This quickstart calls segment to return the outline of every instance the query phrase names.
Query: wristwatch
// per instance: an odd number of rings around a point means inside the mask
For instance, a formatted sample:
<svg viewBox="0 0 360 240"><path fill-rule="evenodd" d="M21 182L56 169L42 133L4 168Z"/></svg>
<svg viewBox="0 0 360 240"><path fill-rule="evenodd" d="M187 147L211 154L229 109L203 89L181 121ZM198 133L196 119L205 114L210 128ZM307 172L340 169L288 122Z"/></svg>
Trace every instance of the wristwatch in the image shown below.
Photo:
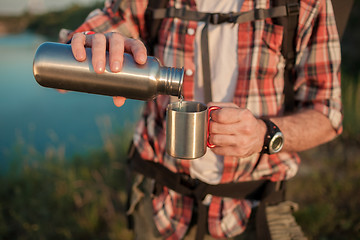
<svg viewBox="0 0 360 240"><path fill-rule="evenodd" d="M262 118L262 119L266 125L267 129L267 131L264 140L264 144L261 153L269 154L273 154L277 153L282 149L284 142L284 137L282 133L278 127L273 122L266 118Z"/></svg>

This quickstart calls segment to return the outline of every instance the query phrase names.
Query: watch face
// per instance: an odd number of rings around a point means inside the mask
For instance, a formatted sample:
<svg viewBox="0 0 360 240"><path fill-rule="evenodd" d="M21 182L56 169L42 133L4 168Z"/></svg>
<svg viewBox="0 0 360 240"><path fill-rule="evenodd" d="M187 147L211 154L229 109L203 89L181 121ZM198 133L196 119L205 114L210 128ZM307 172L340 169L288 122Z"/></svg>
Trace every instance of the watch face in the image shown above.
<svg viewBox="0 0 360 240"><path fill-rule="evenodd" d="M284 142L283 134L281 132L277 132L273 137L270 142L269 147L270 154L276 153L280 151L282 149Z"/></svg>

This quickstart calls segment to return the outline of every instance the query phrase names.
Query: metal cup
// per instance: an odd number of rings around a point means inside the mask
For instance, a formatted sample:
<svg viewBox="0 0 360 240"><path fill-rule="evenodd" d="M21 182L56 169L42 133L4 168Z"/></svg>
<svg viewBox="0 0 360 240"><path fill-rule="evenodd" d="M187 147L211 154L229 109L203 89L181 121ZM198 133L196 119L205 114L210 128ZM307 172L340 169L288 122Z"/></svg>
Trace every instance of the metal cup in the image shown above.
<svg viewBox="0 0 360 240"><path fill-rule="evenodd" d="M175 158L189 159L193 159L201 157L206 153L207 147L215 147L208 143L209 127L210 113L212 110L219 109L219 107L213 106L208 108L205 104L198 102L184 101L182 102L174 102L169 104L167 108L166 131L166 150L169 155Z"/></svg>

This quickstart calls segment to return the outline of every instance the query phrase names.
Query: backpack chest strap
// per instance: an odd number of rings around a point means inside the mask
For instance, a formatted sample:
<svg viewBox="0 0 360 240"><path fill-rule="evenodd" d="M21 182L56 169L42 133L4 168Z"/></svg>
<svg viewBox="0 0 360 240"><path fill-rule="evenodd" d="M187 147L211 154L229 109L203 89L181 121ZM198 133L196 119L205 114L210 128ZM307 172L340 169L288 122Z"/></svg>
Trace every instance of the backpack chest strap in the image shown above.
<svg viewBox="0 0 360 240"><path fill-rule="evenodd" d="M208 42L208 28L209 24L219 24L228 23L237 24L270 18L277 18L291 16L295 16L299 14L299 3L295 2L296 3L288 3L284 5L274 7L267 9L256 9L245 12L216 13L192 11L182 7L181 9L173 7L167 8L153 9L149 8L148 14L152 14L152 19L177 18L184 20L205 22L205 25L201 33L201 50L202 72L204 83L204 99L205 103L212 101L211 78L210 60Z"/></svg>
<svg viewBox="0 0 360 240"><path fill-rule="evenodd" d="M254 21L259 20L263 20L267 18L274 18L290 16L294 15L298 15L299 11L299 3L290 3L282 6L278 6L267 9L260 8L245 12L214 13L212 12L202 12L189 10L185 8L177 8L173 7L157 9L150 9L152 13L152 17L155 19L174 18L178 18L183 20L200 21L212 24L233 23L241 23Z"/></svg>

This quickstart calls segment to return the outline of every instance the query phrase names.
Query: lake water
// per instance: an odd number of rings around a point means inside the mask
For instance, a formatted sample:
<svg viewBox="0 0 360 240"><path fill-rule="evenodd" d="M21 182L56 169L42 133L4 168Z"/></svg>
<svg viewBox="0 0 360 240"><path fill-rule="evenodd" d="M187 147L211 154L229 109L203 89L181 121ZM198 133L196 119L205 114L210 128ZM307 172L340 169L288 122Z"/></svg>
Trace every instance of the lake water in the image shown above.
<svg viewBox="0 0 360 240"><path fill-rule="evenodd" d="M82 153L94 148L103 146L101 135L105 130L110 131L125 127L128 128L133 127L134 123L138 119L143 102L134 100L127 100L124 106L120 108L115 107L111 97L90 94L71 92L62 94L53 89L45 88L38 85L33 76L32 69L32 63L35 52L40 43L45 42L45 38L29 33L0 37L0 169L8 164L12 150L16 144L20 142L33 147L36 151L43 152L49 147L65 146L66 157L78 153Z"/></svg>

